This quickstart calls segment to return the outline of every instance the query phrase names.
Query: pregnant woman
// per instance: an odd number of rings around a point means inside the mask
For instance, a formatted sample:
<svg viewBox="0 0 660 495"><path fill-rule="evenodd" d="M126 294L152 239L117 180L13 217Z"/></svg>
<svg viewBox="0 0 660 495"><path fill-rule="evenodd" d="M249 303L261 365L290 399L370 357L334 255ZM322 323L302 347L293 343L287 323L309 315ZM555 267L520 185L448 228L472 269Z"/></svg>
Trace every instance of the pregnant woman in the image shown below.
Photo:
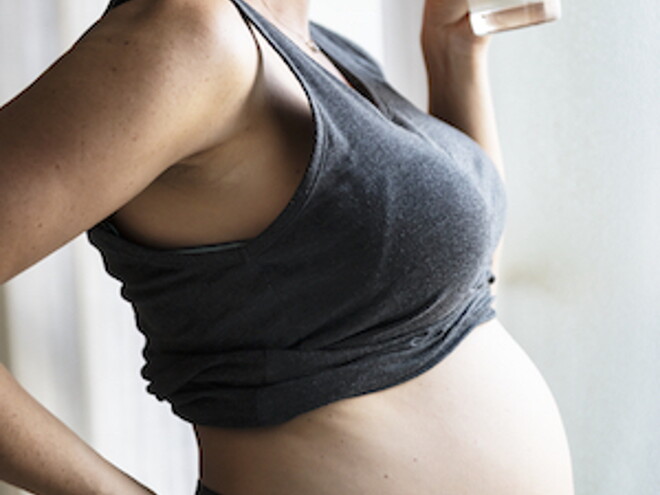
<svg viewBox="0 0 660 495"><path fill-rule="evenodd" d="M146 339L144 375L154 396L171 403L174 412L194 426L200 449L200 495L573 495L569 448L555 401L535 366L497 320L492 307L492 258L503 228L504 196L497 168L500 159L486 72L488 40L471 34L464 0L426 0L420 37L429 81L429 113L417 109L388 84L378 64L354 43L308 19L309 0L133 0L111 2L107 12L66 55L0 111L0 281L6 281L84 231L103 256L108 272L121 281ZM3 368L0 375L0 478L35 493L53 495L144 495L152 492L101 458L27 395Z"/></svg>

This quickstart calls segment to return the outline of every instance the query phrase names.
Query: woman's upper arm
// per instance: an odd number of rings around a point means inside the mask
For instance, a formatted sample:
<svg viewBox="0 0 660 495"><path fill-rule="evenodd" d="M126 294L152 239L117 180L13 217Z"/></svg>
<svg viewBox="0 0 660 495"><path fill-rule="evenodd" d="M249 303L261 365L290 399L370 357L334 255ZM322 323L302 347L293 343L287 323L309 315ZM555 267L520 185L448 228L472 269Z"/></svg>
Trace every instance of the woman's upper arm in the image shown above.
<svg viewBox="0 0 660 495"><path fill-rule="evenodd" d="M136 195L167 168L181 159L222 141L236 125L255 78L257 56L253 41L240 16L229 1L211 3L212 7L198 6L209 2L164 1L133 1L109 14L95 26L66 54L24 91L0 110L0 283L7 280L109 215Z"/></svg>

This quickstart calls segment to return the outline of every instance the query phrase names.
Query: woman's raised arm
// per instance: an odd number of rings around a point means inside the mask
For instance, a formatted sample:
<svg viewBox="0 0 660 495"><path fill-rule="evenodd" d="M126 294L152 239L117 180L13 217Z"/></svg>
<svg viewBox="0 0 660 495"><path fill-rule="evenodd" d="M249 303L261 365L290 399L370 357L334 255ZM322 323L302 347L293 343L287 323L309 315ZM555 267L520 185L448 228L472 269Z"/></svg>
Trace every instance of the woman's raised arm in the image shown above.
<svg viewBox="0 0 660 495"><path fill-rule="evenodd" d="M459 128L479 143L499 169L500 174L504 177L501 153L488 75L487 58L489 37L478 37L473 34L468 18L468 9L466 0L426 0L425 4L421 36L421 42L427 73L429 93L429 112Z"/></svg>
<svg viewBox="0 0 660 495"><path fill-rule="evenodd" d="M238 12L229 0L218 2L169 1L134 1L114 10L93 27L77 44L29 87L0 110L0 283L4 282L112 213L135 196L167 168L186 157L221 142L236 124L257 73L257 52L251 36Z"/></svg>

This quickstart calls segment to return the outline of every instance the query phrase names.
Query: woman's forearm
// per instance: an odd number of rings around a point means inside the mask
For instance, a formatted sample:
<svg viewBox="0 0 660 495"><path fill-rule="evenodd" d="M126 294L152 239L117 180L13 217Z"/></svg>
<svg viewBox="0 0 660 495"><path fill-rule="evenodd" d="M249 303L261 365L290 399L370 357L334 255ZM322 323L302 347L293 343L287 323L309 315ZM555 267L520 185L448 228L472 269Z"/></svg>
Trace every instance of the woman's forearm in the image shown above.
<svg viewBox="0 0 660 495"><path fill-rule="evenodd" d="M153 493L110 464L97 454L64 425L39 404L18 384L4 367L0 365L0 479L38 494L52 495L148 495Z"/></svg>
<svg viewBox="0 0 660 495"><path fill-rule="evenodd" d="M422 32L421 41L427 73L429 96L429 113L455 126L473 138L487 153L502 173L502 159L489 81L487 60L488 50L488 40L482 38L471 41L464 38L457 39L435 30L429 29Z"/></svg>

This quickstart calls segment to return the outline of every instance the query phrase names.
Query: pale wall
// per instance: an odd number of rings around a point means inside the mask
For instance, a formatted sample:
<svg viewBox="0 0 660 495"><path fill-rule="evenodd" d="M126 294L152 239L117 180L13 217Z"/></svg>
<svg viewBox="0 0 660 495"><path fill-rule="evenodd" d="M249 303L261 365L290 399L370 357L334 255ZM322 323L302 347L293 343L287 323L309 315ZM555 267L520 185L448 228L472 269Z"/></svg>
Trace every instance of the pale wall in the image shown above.
<svg viewBox="0 0 660 495"><path fill-rule="evenodd" d="M582 0L565 3L565 18L556 25L503 35L496 46L492 64L503 145L508 166L511 207L499 308L503 320L543 370L561 405L575 459L578 493L583 495L660 494L660 263L658 259L660 235L660 39L658 32L660 6L656 0Z"/></svg>

